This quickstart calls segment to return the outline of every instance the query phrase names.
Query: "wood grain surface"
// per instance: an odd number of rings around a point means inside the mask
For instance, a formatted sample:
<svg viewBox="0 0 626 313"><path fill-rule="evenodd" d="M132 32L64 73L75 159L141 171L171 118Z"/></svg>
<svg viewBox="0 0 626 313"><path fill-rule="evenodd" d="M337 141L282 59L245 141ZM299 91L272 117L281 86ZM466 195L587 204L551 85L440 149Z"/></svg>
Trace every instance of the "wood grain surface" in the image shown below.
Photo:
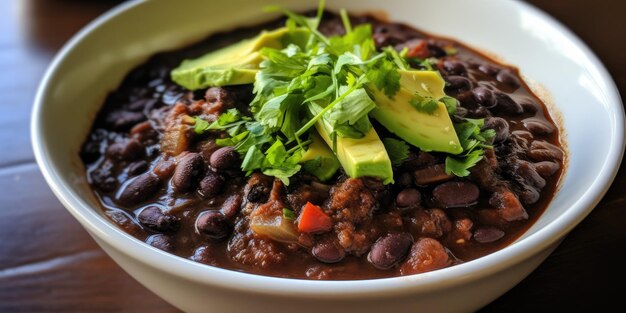
<svg viewBox="0 0 626 313"><path fill-rule="evenodd" d="M95 243L52 194L36 166L30 144L29 122L32 103L39 82L52 57L71 36L89 21L117 3L117 1L41 0L1 0L0 5L0 141L4 145L0 149L0 312L173 312L177 310L150 292L121 270ZM626 274L626 172L622 168L606 196L590 215L572 231L555 252L536 270L517 286L486 307L480 312L581 311L613 311L608 308L623 308L621 297ZM615 80L622 94L626 91L626 18L626 1L532 0L531 2L555 17L581 37L601 59Z"/></svg>

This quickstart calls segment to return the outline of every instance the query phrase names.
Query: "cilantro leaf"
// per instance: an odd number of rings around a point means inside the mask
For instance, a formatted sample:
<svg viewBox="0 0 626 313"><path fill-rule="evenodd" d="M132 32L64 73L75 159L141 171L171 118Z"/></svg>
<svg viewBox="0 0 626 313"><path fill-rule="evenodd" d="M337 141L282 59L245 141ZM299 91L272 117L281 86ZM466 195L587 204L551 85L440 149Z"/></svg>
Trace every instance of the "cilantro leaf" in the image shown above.
<svg viewBox="0 0 626 313"><path fill-rule="evenodd" d="M435 99L428 97L422 97L417 94L408 102L414 107L414 108L421 112L427 113L430 114L434 113L438 108L438 103Z"/></svg>
<svg viewBox="0 0 626 313"><path fill-rule="evenodd" d="M455 113L459 104L457 99L454 98L449 96L445 96L438 100L444 103L449 114L452 115Z"/></svg>
<svg viewBox="0 0 626 313"><path fill-rule="evenodd" d="M482 149L478 149L471 152L463 157L457 157L447 156L445 160L445 170L447 174L454 174L455 176L462 177L468 176L470 174L469 169L477 164L483 157L484 152Z"/></svg>
<svg viewBox="0 0 626 313"><path fill-rule="evenodd" d="M266 143L270 143L274 140L272 136L267 132L269 131L258 122L256 121L247 123L245 127L247 130L247 134L245 138L237 143L234 148L240 155L244 155L248 150L251 147L256 145L261 146Z"/></svg>
<svg viewBox="0 0 626 313"><path fill-rule="evenodd" d="M265 47L260 50L260 54L266 58L262 66L265 69L266 73L271 73L273 76L290 77L298 75L306 70L307 65L306 59L299 47L293 44L289 44L285 49L281 50Z"/></svg>
<svg viewBox="0 0 626 313"><path fill-rule="evenodd" d="M194 117L195 122L194 127L194 132L197 134L201 134L209 130L210 124L210 123L196 116L197 117Z"/></svg>
<svg viewBox="0 0 626 313"><path fill-rule="evenodd" d="M325 118L333 125L339 125L348 123L349 125L353 125L368 115L369 112L376 108L376 104L369 96L363 88L358 88L347 95L330 110L326 113ZM341 92L344 92L349 88L345 87L340 88Z"/></svg>
<svg viewBox="0 0 626 313"><path fill-rule="evenodd" d="M242 116L238 110L234 109L229 109L228 111L220 115L218 119L212 123L210 123L197 116L193 118L195 122L194 127L194 132L197 134L202 134L205 132L212 130L220 130L227 131L229 135L233 136L239 133L240 128L249 118Z"/></svg>
<svg viewBox="0 0 626 313"><path fill-rule="evenodd" d="M241 133L236 135L232 137L216 139L215 142L218 146L234 146L246 138L249 133L247 132L243 132Z"/></svg>
<svg viewBox="0 0 626 313"><path fill-rule="evenodd" d="M315 158L302 163L302 169L318 177L321 181L325 181L331 178L341 166L336 158L323 158L319 156Z"/></svg>
<svg viewBox="0 0 626 313"><path fill-rule="evenodd" d="M385 95L392 99L400 88L400 74L398 73L397 66L394 61L386 57L385 58L381 58L374 62L368 65L368 69L366 75L367 79L375 85L380 90L384 91Z"/></svg>
<svg viewBox="0 0 626 313"><path fill-rule="evenodd" d="M260 168L264 174L278 178L286 185L289 185L289 178L298 172L302 166L298 163L302 155L301 149L297 150L292 154L290 155L280 140L276 140L265 152L265 160Z"/></svg>
<svg viewBox="0 0 626 313"><path fill-rule="evenodd" d="M446 169L446 173L462 177L469 175L469 169L477 164L483 158L484 148L490 148L492 147L488 144L495 135L494 129L482 129L484 125L484 119L474 119L466 118L462 123L455 123L455 130L464 152L457 156L447 156L445 161Z"/></svg>
<svg viewBox="0 0 626 313"><path fill-rule="evenodd" d="M396 166L400 165L408 158L409 154L409 146L404 141L392 138L383 138L382 140L386 150L391 160L392 165Z"/></svg>
<svg viewBox="0 0 626 313"><path fill-rule="evenodd" d="M243 159L241 167L244 171L249 172L253 171L253 170L262 168L263 164L265 160L265 154L256 146L251 146L248 150Z"/></svg>

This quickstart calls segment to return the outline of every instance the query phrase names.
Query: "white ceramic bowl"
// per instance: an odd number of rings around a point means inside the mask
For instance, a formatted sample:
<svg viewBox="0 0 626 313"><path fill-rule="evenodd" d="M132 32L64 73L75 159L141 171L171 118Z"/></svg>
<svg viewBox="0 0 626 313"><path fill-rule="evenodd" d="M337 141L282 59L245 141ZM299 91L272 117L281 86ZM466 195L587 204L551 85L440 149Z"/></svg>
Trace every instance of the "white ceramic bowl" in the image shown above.
<svg viewBox="0 0 626 313"><path fill-rule="evenodd" d="M371 312L418 311L472 311L488 303L515 285L541 263L558 244L562 238L588 214L602 197L615 176L624 148L624 114L618 92L606 70L588 48L569 31L547 15L521 2L492 0L470 1L426 1L401 0L331 1L330 9L345 8L354 13L370 10L385 10L392 20L408 23L433 33L451 37L503 57L506 62L518 66L523 74L546 87L560 111L570 154L568 171L555 198L544 214L519 240L502 250L474 261L421 275L365 281L310 281L257 276L203 265L157 250L123 232L104 216L86 181L78 151L107 92L114 89L128 71L158 51L177 48L200 39L213 32L256 23L271 17L261 11L266 4L280 4L296 10L315 8L315 1L273 0L269 1L235 0L216 2L199 0L181 1L155 0L125 3L94 21L74 37L60 52L44 77L36 98L32 118L32 142L38 163L48 183L58 198L110 256L132 276L158 295L184 311L255 312L282 312L297 307L299 312L348 311Z"/></svg>

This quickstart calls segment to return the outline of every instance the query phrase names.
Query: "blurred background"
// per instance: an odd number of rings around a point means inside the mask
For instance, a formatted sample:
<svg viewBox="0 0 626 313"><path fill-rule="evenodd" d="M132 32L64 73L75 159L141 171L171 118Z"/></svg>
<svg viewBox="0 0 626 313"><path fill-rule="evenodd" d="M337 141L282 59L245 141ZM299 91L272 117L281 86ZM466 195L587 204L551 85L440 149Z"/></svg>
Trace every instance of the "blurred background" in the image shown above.
<svg viewBox="0 0 626 313"><path fill-rule="evenodd" d="M172 312L176 311L136 282L113 263L63 208L47 187L35 163L30 144L29 124L31 107L39 81L53 57L66 41L84 25L121 1L103 0L0 0L0 144L0 273L0 312L50 312L133 311ZM482 310L486 312L524 312L536 309L543 311L549 308L578 311L622 306L618 289L608 286L621 286L626 278L624 266L626 262L626 231L620 221L626 219L623 191L626 186L626 175L619 175L608 195L587 219L575 229L554 254L521 284ZM626 92L626 18L626 1L546 0L527 1L540 7L566 25L591 47L611 73L623 96Z"/></svg>

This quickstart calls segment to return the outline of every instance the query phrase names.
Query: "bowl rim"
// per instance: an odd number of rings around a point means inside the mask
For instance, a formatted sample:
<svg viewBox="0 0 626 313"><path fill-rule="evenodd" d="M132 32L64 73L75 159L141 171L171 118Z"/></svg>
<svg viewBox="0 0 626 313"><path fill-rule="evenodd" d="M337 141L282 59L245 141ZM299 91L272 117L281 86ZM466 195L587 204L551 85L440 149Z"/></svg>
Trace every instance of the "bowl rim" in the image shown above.
<svg viewBox="0 0 626 313"><path fill-rule="evenodd" d="M617 114L612 119L611 130L615 137L611 139L609 154L592 184L567 211L548 224L527 237L482 258L436 271L414 275L367 280L329 281L307 280L265 276L229 270L197 263L154 248L120 230L103 216L99 214L66 185L52 162L46 158L48 148L43 140L42 111L50 91L49 86L66 55L94 30L120 14L144 5L147 1L135 0L118 5L92 21L71 38L56 55L43 76L35 97L31 118L31 142L37 163L46 181L56 196L73 216L94 236L127 255L153 268L184 279L221 288L260 294L283 296L342 298L380 297L419 292L431 292L483 278L529 258L553 246L585 218L603 197L617 174L624 152L624 109L616 84L602 63L586 44L568 29L548 14L529 4L522 2L515 2L519 9L529 10L562 33L580 49L598 72L607 88L607 100L612 112Z"/></svg>

